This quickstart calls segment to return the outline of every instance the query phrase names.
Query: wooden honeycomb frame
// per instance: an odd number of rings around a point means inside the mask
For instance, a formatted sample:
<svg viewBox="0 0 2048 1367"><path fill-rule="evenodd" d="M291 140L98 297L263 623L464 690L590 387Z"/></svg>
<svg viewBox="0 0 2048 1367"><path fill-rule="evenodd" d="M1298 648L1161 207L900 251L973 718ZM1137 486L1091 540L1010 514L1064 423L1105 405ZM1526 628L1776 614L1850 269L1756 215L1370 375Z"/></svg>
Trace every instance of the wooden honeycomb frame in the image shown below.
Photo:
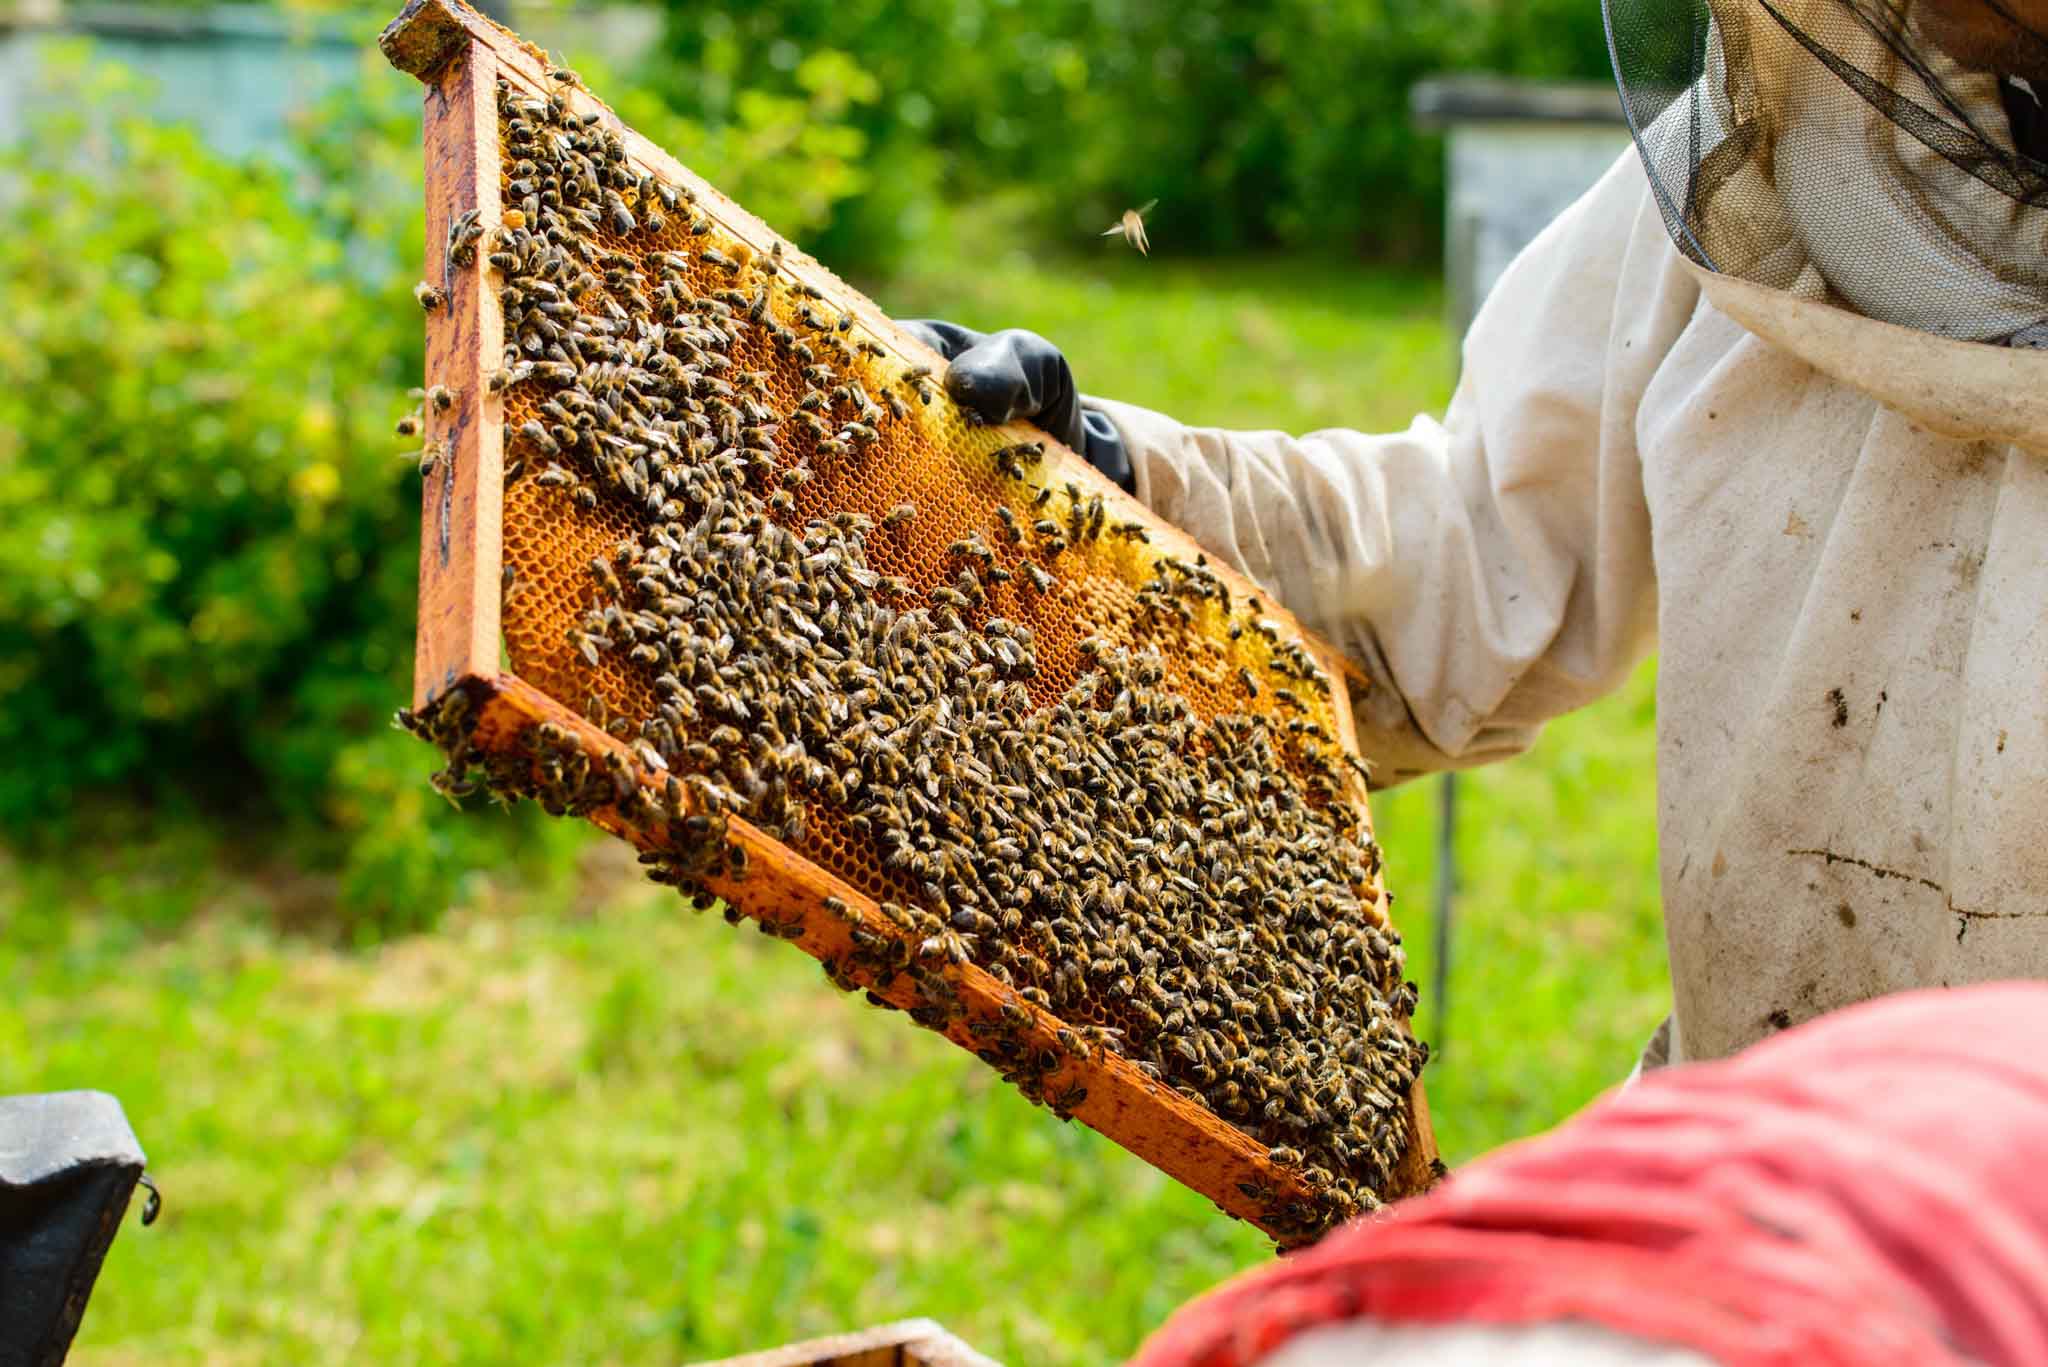
<svg viewBox="0 0 2048 1367"><path fill-rule="evenodd" d="M930 1319L915 1319L698 1364L694 1367L1002 1367L998 1362L977 1351Z"/></svg>
<svg viewBox="0 0 2048 1367"><path fill-rule="evenodd" d="M503 564L505 428L502 401L484 386L505 345L500 302L483 269L450 269L441 284L448 303L427 315L427 383L451 390L453 407L425 414L428 440L443 451L424 483L414 707L424 709L457 688L470 696L475 745L487 753L516 752L529 728L548 721L572 734L592 756L626 752L623 743L501 665L500 577ZM538 97L559 90L579 113L594 111L625 140L629 161L645 172L690 190L721 231L761 251L781 238L624 123L585 89L553 84L545 55L456 0L411 0L379 38L388 60L423 82L427 243L443 243L453 220L473 210L487 228L501 217L496 84L502 79ZM1105 1049L1086 1058L1068 1057L1056 1077L1087 1092L1072 1114L1123 1147L1287 1245L1303 1238L1296 1213L1314 1201L1300 1174L1271 1160L1261 1142ZM710 889L752 918L803 924L795 943L820 960L848 956L853 924L894 937L875 900L744 821L735 818L728 829L753 869L743 887L718 876L705 879ZM967 1013L942 1032L970 1052L979 1047L968 1026L1008 1008L1032 1013L1032 1045L1052 1049L1062 1022L971 963L943 968ZM816 261L785 243L785 271L855 318L896 357L943 372L944 362ZM1200 549L1059 444L1046 439L1046 470L1103 497L1116 517L1144 522L1154 544L1192 561ZM1410 1143L1386 1197L1426 1190L1441 1170L1420 1078L1409 1093ZM1365 682L1343 658L1276 607L1267 613L1313 652L1330 675L1335 727L1346 751L1357 748L1345 684ZM646 850L654 842L607 806L591 814L594 823ZM901 977L875 994L905 1009L920 1004L916 987ZM1233 592L1250 597L1257 587L1218 566ZM854 911L854 924L822 910L828 895ZM1045 440L1045 434L1018 424L1008 440ZM631 765L649 790L659 781Z"/></svg>

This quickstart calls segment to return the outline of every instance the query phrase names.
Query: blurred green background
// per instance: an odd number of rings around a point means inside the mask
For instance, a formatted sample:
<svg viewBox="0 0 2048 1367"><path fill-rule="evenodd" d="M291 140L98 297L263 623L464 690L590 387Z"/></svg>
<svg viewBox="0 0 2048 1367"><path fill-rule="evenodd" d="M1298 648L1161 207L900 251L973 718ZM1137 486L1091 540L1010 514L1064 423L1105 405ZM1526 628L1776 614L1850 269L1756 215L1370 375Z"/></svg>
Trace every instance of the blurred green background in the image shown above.
<svg viewBox="0 0 2048 1367"><path fill-rule="evenodd" d="M687 1361L908 1315L930 1315L1012 1364L1116 1361L1187 1296L1270 1255L1267 1243L1103 1140L1031 1108L959 1049L840 998L802 955L681 911L611 846L526 812L452 811L425 786L431 754L386 724L409 690L418 484L392 427L421 371L418 89L369 47L387 12L291 8L277 13L326 40L268 128L205 79L144 80L149 10L94 42L65 37L46 3L0 32L0 702L0 1092L98 1086L122 1097L167 1192L163 1222L115 1242L74 1361ZM1454 366L1439 286L1442 151L1406 118L1408 84L1443 70L1597 78L1605 59L1593 0L1189 0L781 0L730 6L681 1L630 16L645 41L578 47L599 12L516 9L630 120L901 315L1037 328L1064 345L1084 386L1205 423L1386 429L1443 406ZM1446 1155L1455 1161L1556 1121L1624 1074L1665 1001L1653 830L1650 670L1612 700L1554 726L1533 755L1464 780L1459 949L1448 1021L1426 997L1420 1028L1451 1040L1426 1077ZM1430 982L1434 782L1385 793L1375 803L1416 978ZM1093 237L1124 206L1157 197L1150 260Z"/></svg>

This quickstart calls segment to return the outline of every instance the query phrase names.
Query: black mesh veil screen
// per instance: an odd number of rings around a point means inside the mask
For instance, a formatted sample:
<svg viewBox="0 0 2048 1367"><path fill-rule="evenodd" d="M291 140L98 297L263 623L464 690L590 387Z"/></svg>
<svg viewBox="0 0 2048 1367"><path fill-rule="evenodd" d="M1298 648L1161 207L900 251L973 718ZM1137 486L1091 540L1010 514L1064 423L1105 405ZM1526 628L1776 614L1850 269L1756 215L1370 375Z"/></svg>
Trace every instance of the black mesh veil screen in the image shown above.
<svg viewBox="0 0 2048 1367"><path fill-rule="evenodd" d="M2048 43L1999 0L1603 0L1610 47L1624 106L1666 226L1682 252L1709 269L1835 303L1871 317L1943 336L2007 344L2048 346Z"/></svg>

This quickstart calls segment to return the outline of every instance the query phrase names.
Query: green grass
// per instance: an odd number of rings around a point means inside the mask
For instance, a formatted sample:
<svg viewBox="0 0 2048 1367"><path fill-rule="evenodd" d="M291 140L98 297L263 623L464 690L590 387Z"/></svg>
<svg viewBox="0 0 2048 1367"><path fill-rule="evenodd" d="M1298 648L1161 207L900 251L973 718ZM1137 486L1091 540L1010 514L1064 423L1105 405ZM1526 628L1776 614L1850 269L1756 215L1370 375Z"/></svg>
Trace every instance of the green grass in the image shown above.
<svg viewBox="0 0 2048 1367"><path fill-rule="evenodd" d="M0 1092L98 1086L122 1097L167 1193L163 1221L117 1239L87 1317L74 1362L549 1361L677 1363L908 1315L929 1315L1012 1364L1112 1362L1185 1298L1269 1254L1264 1240L1093 1134L1030 1107L959 1049L836 994L802 954L682 911L609 845L594 842L553 881L479 875L436 932L356 951L303 928L323 886L195 832L0 867ZM1663 955L1656 894L1650 672L1616 699L1555 725L1530 757L1462 779L1461 881L1448 1047L1426 1075L1440 1136L1453 1161L1550 1124L1620 1077L1664 1006ZM1067 347L1084 387L1209 423L1394 426L1444 401L1449 354L1434 286L1401 275L1284 261L1171 266L1108 252L1055 266L1006 255L984 270L936 261L875 290L892 311L1038 328ZM1416 978L1430 982L1434 780L1382 795L1375 804Z"/></svg>

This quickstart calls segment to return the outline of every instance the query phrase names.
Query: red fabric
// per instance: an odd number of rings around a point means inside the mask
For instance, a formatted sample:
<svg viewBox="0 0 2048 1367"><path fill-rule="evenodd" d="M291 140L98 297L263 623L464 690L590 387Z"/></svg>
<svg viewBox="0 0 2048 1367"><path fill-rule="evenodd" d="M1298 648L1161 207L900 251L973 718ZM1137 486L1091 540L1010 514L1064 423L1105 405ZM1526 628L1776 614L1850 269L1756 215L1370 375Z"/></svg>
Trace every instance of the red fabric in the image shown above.
<svg viewBox="0 0 2048 1367"><path fill-rule="evenodd" d="M1546 1135L1507 1147L1461 1170L1435 1194L1332 1233L1318 1245L1242 1275L1182 1309L1141 1349L1132 1367L1241 1367L1305 1329L1360 1316L1387 1322L1471 1320L1518 1324L1573 1318L1696 1350L1725 1364L2048 1364L2048 984L2014 983L1894 996L1835 1014L1766 1040L1733 1059L1651 1074Z"/></svg>

